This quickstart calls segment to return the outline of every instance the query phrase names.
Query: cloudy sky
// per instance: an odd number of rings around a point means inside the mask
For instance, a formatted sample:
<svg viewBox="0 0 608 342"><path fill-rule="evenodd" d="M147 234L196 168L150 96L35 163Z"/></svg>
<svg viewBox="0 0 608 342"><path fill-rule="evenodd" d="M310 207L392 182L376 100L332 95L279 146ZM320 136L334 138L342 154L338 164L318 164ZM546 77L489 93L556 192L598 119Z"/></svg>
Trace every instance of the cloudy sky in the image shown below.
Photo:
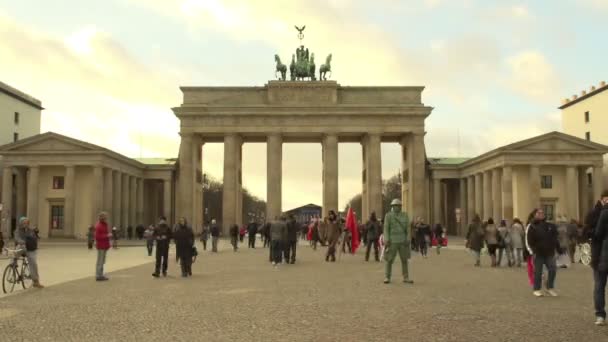
<svg viewBox="0 0 608 342"><path fill-rule="evenodd" d="M608 77L604 74L608 45L603 43L608 32L608 0L513 1L467 0L378 0L374 1L340 0L106 0L102 1L54 0L0 0L0 80L42 100L44 108L41 131L53 131L115 150L130 157L177 156L179 123L169 108L181 104L180 85L243 86L262 85L274 77L274 53L279 53L285 61L299 43L293 25L306 25L305 44L320 57L333 52L333 78L343 85L424 85L423 102L436 108L427 121L426 147L428 156L473 156L510 142L560 128L558 107L561 100ZM321 146L312 144L285 144L283 161L283 209L311 202L321 203ZM360 190L361 148L358 144L340 144L340 206ZM265 199L265 144L245 144L243 183L255 194ZM204 172L221 179L223 145L211 144L204 147ZM399 147L394 144L383 144L383 176L388 177L399 171Z"/></svg>

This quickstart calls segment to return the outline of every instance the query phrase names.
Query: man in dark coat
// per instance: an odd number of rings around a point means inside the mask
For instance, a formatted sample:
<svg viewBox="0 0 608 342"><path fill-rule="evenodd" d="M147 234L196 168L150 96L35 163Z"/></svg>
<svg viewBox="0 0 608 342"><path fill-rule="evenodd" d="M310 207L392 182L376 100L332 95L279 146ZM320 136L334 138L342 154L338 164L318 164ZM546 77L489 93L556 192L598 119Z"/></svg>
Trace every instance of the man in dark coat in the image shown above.
<svg viewBox="0 0 608 342"><path fill-rule="evenodd" d="M298 225L292 213L287 220L287 238L285 243L284 254L284 258L286 263L294 264L296 257L296 253L298 229Z"/></svg>
<svg viewBox="0 0 608 342"><path fill-rule="evenodd" d="M330 210L328 215L325 219L323 225L324 235L325 239L321 239L327 242L328 248L325 259L326 263L327 261L336 262L336 255L335 257L337 242L338 244L341 234L341 230L338 218L334 211Z"/></svg>
<svg viewBox="0 0 608 342"><path fill-rule="evenodd" d="M238 225L234 224L230 227L230 228L229 232L232 246L233 246L233 251L236 252L238 248L239 234L239 230Z"/></svg>
<svg viewBox="0 0 608 342"><path fill-rule="evenodd" d="M559 244L557 231L557 227L553 224L546 221L543 209L536 209L533 220L528 229L527 236L527 243L534 256L534 296L540 297L544 295L541 288L543 265L548 269L547 292L550 296L556 297L557 295L554 289L554 285L556 276L556 264L555 255L559 248Z"/></svg>
<svg viewBox="0 0 608 342"><path fill-rule="evenodd" d="M602 326L606 324L605 295L608 276L608 190L605 190L601 196L602 209L593 232L592 239L592 255L591 266L593 270L594 278L594 301L596 320L595 325Z"/></svg>
<svg viewBox="0 0 608 342"><path fill-rule="evenodd" d="M212 219L211 224L210 230L212 241L212 252L217 253L218 251L218 242L220 233L220 229L215 219Z"/></svg>
<svg viewBox="0 0 608 342"><path fill-rule="evenodd" d="M271 259L273 266L277 267L281 262L282 253L282 249L285 243L287 236L287 232L286 217L282 216L280 219L276 219L271 222L269 232L270 232L271 248L270 246L271 255Z"/></svg>
<svg viewBox="0 0 608 342"><path fill-rule="evenodd" d="M155 229L153 235L156 242L156 253L155 272L151 275L154 277L159 277L161 269L161 262L162 264L162 273L166 278L168 266L168 258L169 246L172 235L172 232L166 221L166 217L161 216L159 220L159 224Z"/></svg>
<svg viewBox="0 0 608 342"><path fill-rule="evenodd" d="M372 212L369 220L366 224L365 233L366 231L366 236L365 240L367 243L366 250L365 261L369 261L370 252L373 245L374 250L374 254L376 262L380 262L379 255L379 238L382 232L382 228L379 221L377 220L376 213Z"/></svg>
<svg viewBox="0 0 608 342"><path fill-rule="evenodd" d="M193 254L194 236L193 230L187 225L185 218L180 218L173 237L175 242L176 248L176 257L177 261L180 261L182 277L187 277L192 275L192 270L191 270Z"/></svg>
<svg viewBox="0 0 608 342"><path fill-rule="evenodd" d="M252 220L251 218L250 222L247 227L248 237L249 242L248 247L250 248L254 248L255 250L255 246L256 236L258 228L256 223L253 218Z"/></svg>

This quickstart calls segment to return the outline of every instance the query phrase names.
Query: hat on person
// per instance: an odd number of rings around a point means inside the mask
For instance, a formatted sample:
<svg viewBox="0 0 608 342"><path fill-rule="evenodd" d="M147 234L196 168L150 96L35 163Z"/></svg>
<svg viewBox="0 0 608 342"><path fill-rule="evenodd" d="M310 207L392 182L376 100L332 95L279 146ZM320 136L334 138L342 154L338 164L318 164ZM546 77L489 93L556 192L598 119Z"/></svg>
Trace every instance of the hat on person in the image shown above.
<svg viewBox="0 0 608 342"><path fill-rule="evenodd" d="M19 219L19 225L22 225L24 222L30 220L27 217L23 216Z"/></svg>
<svg viewBox="0 0 608 342"><path fill-rule="evenodd" d="M401 206L402 204L401 200L397 199L393 199L390 205L393 206Z"/></svg>

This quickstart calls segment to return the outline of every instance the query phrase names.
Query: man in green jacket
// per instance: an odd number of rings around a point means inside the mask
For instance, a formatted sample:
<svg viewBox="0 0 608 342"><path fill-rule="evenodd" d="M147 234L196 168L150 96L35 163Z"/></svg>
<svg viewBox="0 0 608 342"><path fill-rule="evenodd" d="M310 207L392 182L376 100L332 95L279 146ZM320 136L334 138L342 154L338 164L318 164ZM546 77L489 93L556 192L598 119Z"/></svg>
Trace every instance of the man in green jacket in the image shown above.
<svg viewBox="0 0 608 342"><path fill-rule="evenodd" d="M384 284L390 283L392 271L392 265L397 254L400 256L402 267L403 282L407 284L413 284L413 281L409 279L408 264L408 260L410 257L410 241L408 236L409 226L409 219L406 213L401 211L402 202L398 199L394 199L391 203L391 211L386 214L384 222L384 238L386 251L385 256L386 261L385 268L385 275Z"/></svg>

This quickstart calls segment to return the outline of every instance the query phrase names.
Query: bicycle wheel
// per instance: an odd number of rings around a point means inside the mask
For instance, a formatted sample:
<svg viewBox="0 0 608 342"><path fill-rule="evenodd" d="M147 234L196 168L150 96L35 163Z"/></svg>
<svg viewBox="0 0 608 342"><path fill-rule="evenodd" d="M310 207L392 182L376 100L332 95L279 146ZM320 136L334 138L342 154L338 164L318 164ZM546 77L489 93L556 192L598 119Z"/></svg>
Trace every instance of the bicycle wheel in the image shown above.
<svg viewBox="0 0 608 342"><path fill-rule="evenodd" d="M591 262L591 248L590 244L586 243L581 245L581 261L584 265L589 266Z"/></svg>
<svg viewBox="0 0 608 342"><path fill-rule="evenodd" d="M24 260L22 261L20 278L23 289L27 289L30 288L33 282L30 271L29 264Z"/></svg>
<svg viewBox="0 0 608 342"><path fill-rule="evenodd" d="M3 279L2 283L3 291L5 294L13 292L15 285L17 281L16 270L12 263L8 265L7 265L4 271L3 275Z"/></svg>

